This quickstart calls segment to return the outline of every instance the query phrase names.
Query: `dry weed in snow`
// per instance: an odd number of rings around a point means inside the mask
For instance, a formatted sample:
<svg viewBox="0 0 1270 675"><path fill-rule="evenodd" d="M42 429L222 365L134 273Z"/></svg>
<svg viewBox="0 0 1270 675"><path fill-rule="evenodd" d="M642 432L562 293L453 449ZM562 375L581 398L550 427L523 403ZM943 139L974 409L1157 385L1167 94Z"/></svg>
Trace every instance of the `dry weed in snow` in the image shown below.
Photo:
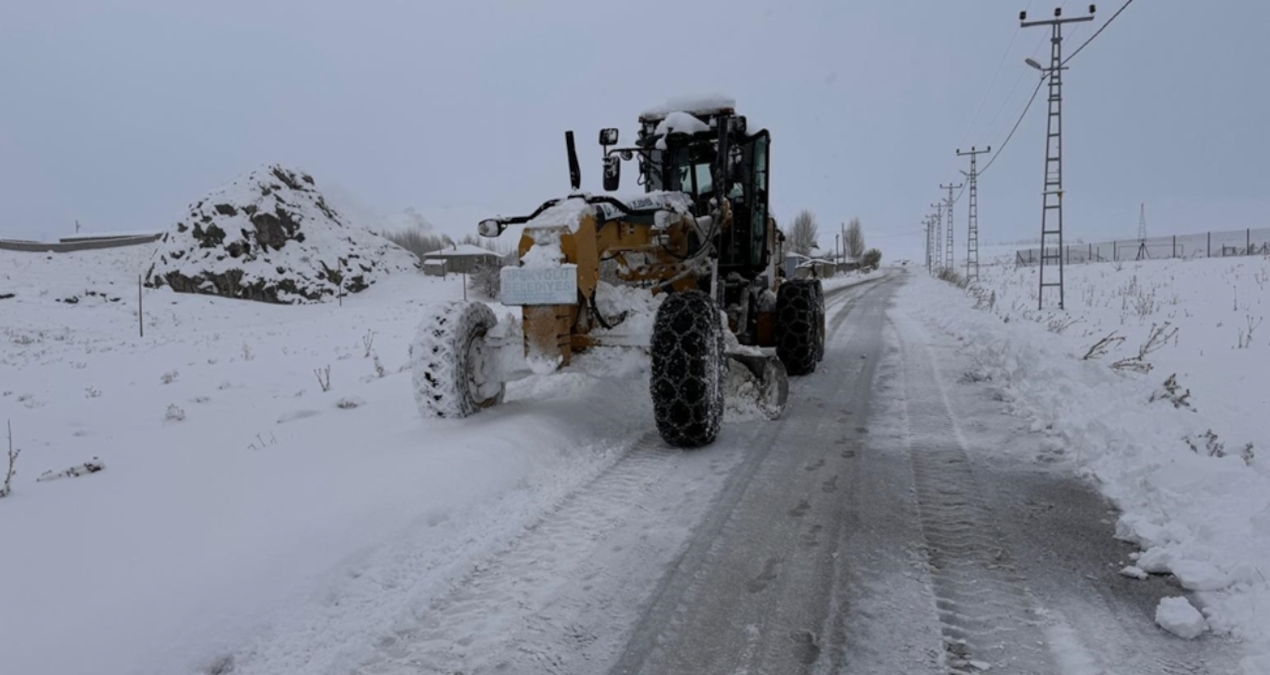
<svg viewBox="0 0 1270 675"><path fill-rule="evenodd" d="M7 431L8 447L7 456L7 468L5 478L2 485L0 485L0 498L8 496L11 492L11 483L12 479L16 473L16 462L21 452L21 449L15 449L13 445L11 421L6 421Z"/></svg>
<svg viewBox="0 0 1270 675"><path fill-rule="evenodd" d="M50 470L43 473L37 478L37 482L46 482L63 478L72 478L99 472L104 470L104 463L97 457L93 457L90 461L56 472Z"/></svg>
<svg viewBox="0 0 1270 675"><path fill-rule="evenodd" d="M314 370L315 375L323 392L328 392L331 387L331 369L329 365L322 368L318 368Z"/></svg>

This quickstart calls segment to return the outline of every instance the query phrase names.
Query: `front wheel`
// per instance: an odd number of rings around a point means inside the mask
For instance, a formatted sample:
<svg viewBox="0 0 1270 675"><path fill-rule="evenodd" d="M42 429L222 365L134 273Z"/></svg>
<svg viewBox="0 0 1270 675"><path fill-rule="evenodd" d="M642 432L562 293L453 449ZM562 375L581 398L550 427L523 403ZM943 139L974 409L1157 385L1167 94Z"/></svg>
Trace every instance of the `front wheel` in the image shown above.
<svg viewBox="0 0 1270 675"><path fill-rule="evenodd" d="M477 302L452 301L431 307L420 323L410 350L414 394L420 414L426 417L458 418L469 416L480 410L500 403L504 395L505 386L498 376L495 353L487 341L488 332L498 323L494 313L487 305Z"/></svg>
<svg viewBox="0 0 1270 675"><path fill-rule="evenodd" d="M777 355L784 364L789 375L802 375L814 372L824 353L824 322L823 295L819 280L807 279L787 280L779 286L777 295L775 337Z"/></svg>
<svg viewBox="0 0 1270 675"><path fill-rule="evenodd" d="M725 364L723 327L716 303L705 293L696 290L669 294L658 309L652 335L650 388L656 424L661 437L672 446L687 448L703 446L715 441L723 418Z"/></svg>

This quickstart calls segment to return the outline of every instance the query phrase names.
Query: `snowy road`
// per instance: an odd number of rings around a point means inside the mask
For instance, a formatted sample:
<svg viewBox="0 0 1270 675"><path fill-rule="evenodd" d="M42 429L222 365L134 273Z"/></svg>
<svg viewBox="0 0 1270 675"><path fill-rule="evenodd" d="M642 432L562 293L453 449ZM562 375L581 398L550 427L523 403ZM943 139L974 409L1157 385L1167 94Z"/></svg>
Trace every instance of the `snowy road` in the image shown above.
<svg viewBox="0 0 1270 675"><path fill-rule="evenodd" d="M650 432L596 479L580 487L524 530L507 548L476 564L452 592L435 599L421 624L386 638L358 672L371 674L424 673L910 673L1006 672L1011 673L1236 673L1235 647L1213 637L1185 643L1158 630L1151 618L1159 597L1181 593L1162 579L1131 581L1118 575L1131 549L1112 539L1114 515L1092 488L1044 461L1054 449L1005 412L990 386L965 379L955 340L933 338L921 321L892 302L902 279L894 277L829 293L828 355L818 373L794 381L789 412L781 421L731 423L708 449L671 452ZM1038 461L1020 462L1030 444Z"/></svg>

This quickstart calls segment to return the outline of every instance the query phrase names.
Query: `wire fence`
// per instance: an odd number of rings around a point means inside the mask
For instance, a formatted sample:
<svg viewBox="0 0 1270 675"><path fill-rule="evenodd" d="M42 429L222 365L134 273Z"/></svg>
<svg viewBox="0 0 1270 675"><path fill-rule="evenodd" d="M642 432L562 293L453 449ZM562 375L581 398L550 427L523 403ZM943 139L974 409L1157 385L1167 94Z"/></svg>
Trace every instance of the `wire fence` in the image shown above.
<svg viewBox="0 0 1270 675"><path fill-rule="evenodd" d="M1242 230L1216 231L1197 234L1150 237L1143 239L1127 239L1096 243L1081 243L1064 245L1061 252L1052 247L1045 248L1045 255L1055 257L1061 253L1065 264L1100 262L1170 259L1189 259L1257 255L1270 255L1270 229L1249 229ZM1042 248L1016 250L1015 263L1022 266L1039 264L1042 254Z"/></svg>

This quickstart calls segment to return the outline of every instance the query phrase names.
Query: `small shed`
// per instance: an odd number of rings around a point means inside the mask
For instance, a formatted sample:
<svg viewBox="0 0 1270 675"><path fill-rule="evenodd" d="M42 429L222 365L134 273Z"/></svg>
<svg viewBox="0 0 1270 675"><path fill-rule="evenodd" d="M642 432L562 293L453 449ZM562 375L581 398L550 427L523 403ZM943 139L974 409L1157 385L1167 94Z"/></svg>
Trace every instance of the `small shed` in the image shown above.
<svg viewBox="0 0 1270 675"><path fill-rule="evenodd" d="M422 268L425 275L432 276L438 276L442 277L446 276L447 260L439 258L423 260Z"/></svg>
<svg viewBox="0 0 1270 675"><path fill-rule="evenodd" d="M422 257L422 262L427 273L429 261L439 260L443 262L445 266L443 272L469 274L484 266L499 266L501 257L499 253L470 244L459 244L443 249L426 253Z"/></svg>

